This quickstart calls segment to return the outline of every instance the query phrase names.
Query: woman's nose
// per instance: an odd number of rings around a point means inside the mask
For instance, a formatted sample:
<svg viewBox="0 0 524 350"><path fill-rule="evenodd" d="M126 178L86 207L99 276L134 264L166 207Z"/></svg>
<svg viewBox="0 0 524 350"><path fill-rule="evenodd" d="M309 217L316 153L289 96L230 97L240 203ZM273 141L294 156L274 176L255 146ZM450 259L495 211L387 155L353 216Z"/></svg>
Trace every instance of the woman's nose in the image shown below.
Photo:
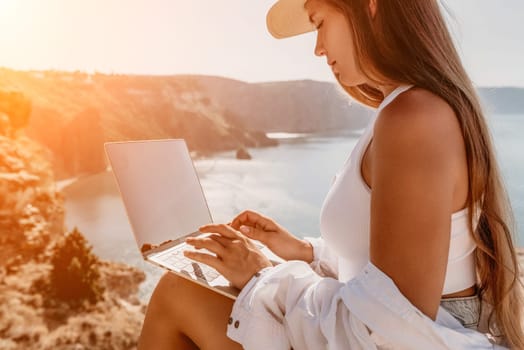
<svg viewBox="0 0 524 350"><path fill-rule="evenodd" d="M321 44L320 40L317 39L317 40L314 52L316 56L322 56L326 54L325 50Z"/></svg>

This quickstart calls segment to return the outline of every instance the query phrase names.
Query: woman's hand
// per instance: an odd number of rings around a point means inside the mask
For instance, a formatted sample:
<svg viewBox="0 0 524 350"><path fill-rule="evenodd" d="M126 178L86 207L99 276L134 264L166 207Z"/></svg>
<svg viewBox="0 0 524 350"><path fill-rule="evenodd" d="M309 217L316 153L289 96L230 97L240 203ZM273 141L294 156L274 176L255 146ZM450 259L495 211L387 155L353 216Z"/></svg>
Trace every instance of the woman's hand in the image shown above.
<svg viewBox="0 0 524 350"><path fill-rule="evenodd" d="M232 228L240 231L248 237L261 242L269 248L275 254L285 260L301 260L310 263L313 261L313 250L311 244L294 236L284 228L268 217L256 212L247 209L235 217L231 223Z"/></svg>
<svg viewBox="0 0 524 350"><path fill-rule="evenodd" d="M266 267L271 267L272 265L268 258L246 237L240 232L228 225L224 224L209 224L198 228L201 233L213 233L204 237L191 237L186 239L186 243L191 245L198 249L204 248L217 255L215 256L204 253L192 251L184 251L184 255L191 259L208 265L215 269L231 282L233 286L242 289L245 285L257 272Z"/></svg>

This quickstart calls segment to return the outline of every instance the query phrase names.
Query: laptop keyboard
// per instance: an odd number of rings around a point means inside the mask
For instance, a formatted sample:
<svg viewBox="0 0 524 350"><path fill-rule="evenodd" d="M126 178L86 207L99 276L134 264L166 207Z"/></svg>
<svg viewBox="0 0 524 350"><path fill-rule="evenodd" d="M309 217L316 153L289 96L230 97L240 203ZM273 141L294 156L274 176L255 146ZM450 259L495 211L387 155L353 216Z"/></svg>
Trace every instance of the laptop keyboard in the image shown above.
<svg viewBox="0 0 524 350"><path fill-rule="evenodd" d="M220 274L214 269L202 263L198 263L189 259L182 254L184 250L196 251L209 254L214 254L205 249L196 250L193 246L185 244L166 251L156 256L155 260L162 262L180 272L189 274L193 278L198 278L210 282L217 278Z"/></svg>

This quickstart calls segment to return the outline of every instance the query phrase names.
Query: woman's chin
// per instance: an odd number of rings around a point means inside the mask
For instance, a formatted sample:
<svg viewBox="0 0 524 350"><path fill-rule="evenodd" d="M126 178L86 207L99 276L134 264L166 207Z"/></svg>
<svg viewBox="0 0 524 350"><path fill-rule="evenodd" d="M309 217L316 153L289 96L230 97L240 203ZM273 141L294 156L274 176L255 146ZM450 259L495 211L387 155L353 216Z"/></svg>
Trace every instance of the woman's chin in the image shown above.
<svg viewBox="0 0 524 350"><path fill-rule="evenodd" d="M360 85L362 85L362 83L360 80L354 79L345 79L343 75L342 75L338 72L333 72L335 76L335 77L339 83L346 87L356 87Z"/></svg>
<svg viewBox="0 0 524 350"><path fill-rule="evenodd" d="M343 76L338 72L333 71L333 73L335 77L339 83L345 86L349 86L347 82L345 80Z"/></svg>

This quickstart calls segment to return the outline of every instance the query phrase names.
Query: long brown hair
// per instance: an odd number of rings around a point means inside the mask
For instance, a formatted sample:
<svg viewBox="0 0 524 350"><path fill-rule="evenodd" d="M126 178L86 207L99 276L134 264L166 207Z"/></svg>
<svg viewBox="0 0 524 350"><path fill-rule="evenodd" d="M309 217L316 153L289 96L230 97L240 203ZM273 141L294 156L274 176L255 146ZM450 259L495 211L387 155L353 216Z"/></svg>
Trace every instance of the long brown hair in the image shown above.
<svg viewBox="0 0 524 350"><path fill-rule="evenodd" d="M493 142L475 89L464 68L452 40L437 0L377 0L377 10L373 17L370 12L368 0L326 0L345 14L352 30L358 66L372 84L380 85L385 82L400 84L411 84L430 91L444 99L453 108L460 123L466 148L469 182L467 206L469 210L469 226L477 244L476 259L479 292L482 299L492 306L488 324L489 330L498 342L519 349L524 349L524 297L522 291L522 283L519 279L520 269L512 234L516 231L511 208L494 152ZM377 107L384 97L380 90L368 84L350 88L339 82L345 91L358 101L368 106ZM473 215L478 209L480 214L477 223Z"/></svg>

